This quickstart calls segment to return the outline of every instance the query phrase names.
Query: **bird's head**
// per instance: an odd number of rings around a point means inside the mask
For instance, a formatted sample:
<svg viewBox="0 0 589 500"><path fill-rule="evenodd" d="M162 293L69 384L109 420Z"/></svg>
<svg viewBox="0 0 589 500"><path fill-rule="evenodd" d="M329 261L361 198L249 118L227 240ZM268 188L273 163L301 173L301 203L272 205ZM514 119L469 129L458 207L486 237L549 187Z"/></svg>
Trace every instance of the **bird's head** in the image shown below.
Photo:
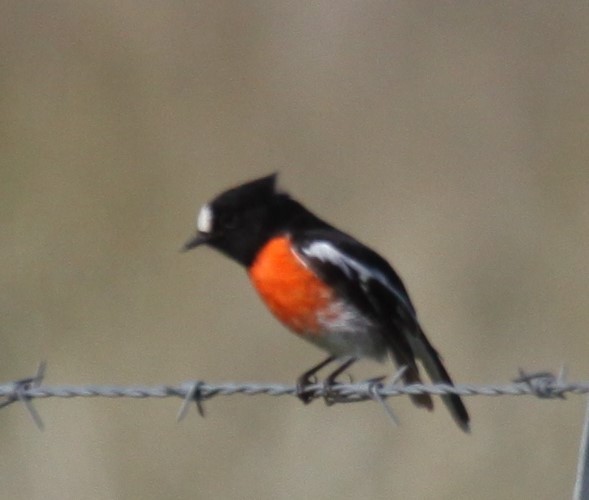
<svg viewBox="0 0 589 500"><path fill-rule="evenodd" d="M285 207L290 199L287 194L277 191L276 186L277 173L275 173L226 190L201 207L198 213L196 227L196 234L184 245L183 250L187 251L202 245L207 245L216 249L233 259L249 267L262 245L279 230L280 223L285 219Z"/></svg>

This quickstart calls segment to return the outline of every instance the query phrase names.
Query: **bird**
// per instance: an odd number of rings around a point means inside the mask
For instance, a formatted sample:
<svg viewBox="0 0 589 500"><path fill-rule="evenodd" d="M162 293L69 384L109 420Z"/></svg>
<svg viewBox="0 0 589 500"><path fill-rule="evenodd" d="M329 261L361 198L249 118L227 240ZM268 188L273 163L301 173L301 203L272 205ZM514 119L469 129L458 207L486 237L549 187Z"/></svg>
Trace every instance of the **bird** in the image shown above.
<svg viewBox="0 0 589 500"><path fill-rule="evenodd" d="M305 404L313 398L305 388L313 382L318 371L335 361L340 365L324 380L328 386L336 383L336 378L358 360L366 358L383 362L388 356L402 371L404 384L422 383L418 361L433 382L454 385L437 351L427 338L417 318L416 310L400 277L385 259L369 247L320 218L277 186L277 173L272 173L225 190L200 207L197 215L196 232L185 244L182 250L187 251L204 245L213 248L244 267L253 286L271 313L289 330L327 352L329 356L297 378L297 394ZM460 397L455 394L442 394L442 399L459 428L466 432L470 430L470 417ZM409 396L416 406L432 410L433 402L430 394L413 394Z"/></svg>

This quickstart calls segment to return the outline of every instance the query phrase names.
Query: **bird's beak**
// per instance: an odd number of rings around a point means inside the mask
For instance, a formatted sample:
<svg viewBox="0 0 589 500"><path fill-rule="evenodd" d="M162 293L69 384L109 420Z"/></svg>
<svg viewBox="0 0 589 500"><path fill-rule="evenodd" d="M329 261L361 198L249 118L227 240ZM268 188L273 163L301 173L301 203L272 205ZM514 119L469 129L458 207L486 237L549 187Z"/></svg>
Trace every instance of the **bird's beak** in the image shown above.
<svg viewBox="0 0 589 500"><path fill-rule="evenodd" d="M208 242L210 239L210 235L203 233L198 233L186 242L180 251L184 252L188 251Z"/></svg>

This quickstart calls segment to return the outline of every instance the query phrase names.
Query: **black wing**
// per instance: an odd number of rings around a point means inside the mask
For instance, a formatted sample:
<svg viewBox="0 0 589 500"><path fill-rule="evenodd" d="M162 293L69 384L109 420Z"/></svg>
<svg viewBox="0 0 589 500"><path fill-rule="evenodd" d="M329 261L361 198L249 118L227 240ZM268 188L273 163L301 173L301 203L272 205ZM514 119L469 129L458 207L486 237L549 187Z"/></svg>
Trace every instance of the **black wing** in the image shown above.
<svg viewBox="0 0 589 500"><path fill-rule="evenodd" d="M407 333L418 328L415 311L403 283L388 263L376 253L347 235L331 230L326 231L319 230L305 232L304 236L294 239L295 249L318 276L336 290L343 299L350 302L369 318L374 320L375 324L382 325L381 333L390 353L397 365L407 367L402 378L406 384L421 383L414 353ZM414 404L432 409L433 405L430 395L411 395Z"/></svg>
<svg viewBox="0 0 589 500"><path fill-rule="evenodd" d="M454 385L438 353L425 336L417 319L416 312L405 287L400 278L387 261L375 252L351 237L334 229L308 231L294 237L295 248L314 272L339 292L343 299L351 302L363 313L383 326L382 335L397 365L407 367L403 377L406 384L421 383L418 369L414 359L419 358L433 382ZM469 416L460 398L455 395L443 395L442 399L458 424L464 430L468 430ZM417 405L432 408L433 404L429 395L412 395L412 399Z"/></svg>

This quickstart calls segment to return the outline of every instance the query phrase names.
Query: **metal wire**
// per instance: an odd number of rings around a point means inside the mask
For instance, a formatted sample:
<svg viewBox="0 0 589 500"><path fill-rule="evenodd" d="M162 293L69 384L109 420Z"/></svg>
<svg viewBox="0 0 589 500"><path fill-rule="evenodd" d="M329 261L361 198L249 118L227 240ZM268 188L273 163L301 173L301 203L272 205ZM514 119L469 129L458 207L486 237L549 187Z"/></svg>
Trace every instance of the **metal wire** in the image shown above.
<svg viewBox="0 0 589 500"><path fill-rule="evenodd" d="M204 415L203 402L217 396L232 396L238 394L249 396L265 394L271 396L297 396L297 389L295 385L265 383L223 383L213 384L202 381L189 381L174 385L136 386L96 385L43 385L46 364L42 363L39 367L35 376L0 384L0 409L17 401L24 404L38 427L42 428L41 419L31 403L32 399L49 398L161 398L176 397L184 399L178 414L179 420L185 416L191 403L196 403L199 414ZM314 398L323 398L331 404L359 402L370 400L377 401L386 408L385 399L405 395L429 394L434 395L455 394L461 396L519 396L530 395L541 398L563 398L567 394L589 394L589 381L581 382L566 382L564 369L557 376L549 372L526 373L520 370L519 375L511 384L457 384L453 386L446 384L416 384L404 386L399 384L401 370L395 374L388 383L379 379L359 382L339 383L332 386L317 383L305 388L305 393ZM387 413L394 419L392 412L387 409Z"/></svg>
<svg viewBox="0 0 589 500"><path fill-rule="evenodd" d="M44 426L41 418L31 400L42 398L74 398L78 397L93 398L160 398L177 397L183 400L177 415L177 420L181 420L187 415L191 404L195 404L200 415L204 416L204 401L217 396L232 396L238 394L249 396L265 394L271 396L298 396L296 385L253 383L227 383L211 384L200 380L184 382L176 385L136 386L94 385L43 385L46 365L41 362L34 376L0 384L0 409L17 402L22 403L38 428L42 431ZM528 395L545 399L564 399L567 394L581 395L589 393L589 381L567 382L564 367L557 376L549 372L527 373L520 369L518 377L508 384L457 384L453 386L446 384L416 384L405 386L399 384L404 368L402 368L393 375L388 383L379 378L360 382L340 383L330 386L320 383L305 387L305 395L314 398L323 398L329 404L358 402L372 400L380 403L387 416L396 424L397 418L385 399L404 395L427 394L434 395L455 394L461 396L521 396ZM574 500L589 500L589 408L588 404L580 449L574 496Z"/></svg>

